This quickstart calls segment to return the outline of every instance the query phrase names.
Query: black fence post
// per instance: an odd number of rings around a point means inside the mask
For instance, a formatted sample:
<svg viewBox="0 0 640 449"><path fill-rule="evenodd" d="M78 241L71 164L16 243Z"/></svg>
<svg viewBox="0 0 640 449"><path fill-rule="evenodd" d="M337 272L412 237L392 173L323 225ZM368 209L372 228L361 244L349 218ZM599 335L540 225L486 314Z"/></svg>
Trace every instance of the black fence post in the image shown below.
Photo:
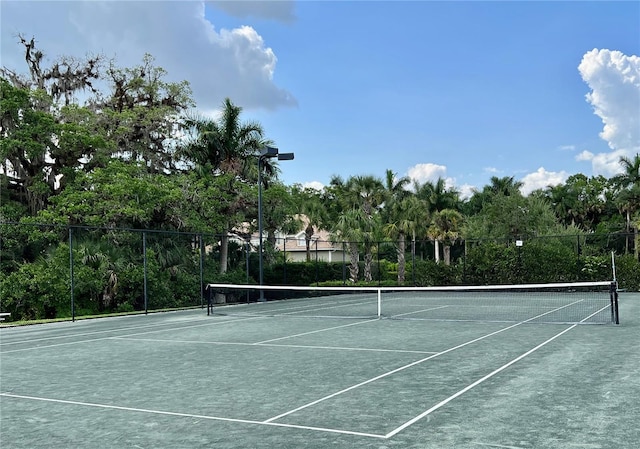
<svg viewBox="0 0 640 449"><path fill-rule="evenodd" d="M199 260L200 268L201 302L201 308L204 308L205 285L204 282L204 254L205 250L203 234L199 234L199 242L200 262Z"/></svg>
<svg viewBox="0 0 640 449"><path fill-rule="evenodd" d="M381 284L381 277L380 262L380 258L381 242L377 242L377 257L378 285L379 287Z"/></svg>
<svg viewBox="0 0 640 449"><path fill-rule="evenodd" d="M145 314L149 313L148 312L148 306L147 283L147 248L146 250L147 243L146 232L143 231L142 235L143 237L143 286L144 306Z"/></svg>
<svg viewBox="0 0 640 449"><path fill-rule="evenodd" d="M416 286L416 244L415 235L412 241L412 278L413 286Z"/></svg>
<svg viewBox="0 0 640 449"><path fill-rule="evenodd" d="M287 239L286 235L283 239L283 285L287 285L287 269L286 250L286 245Z"/></svg>
<svg viewBox="0 0 640 449"><path fill-rule="evenodd" d="M342 269L343 285L346 285L346 259L345 242L342 242Z"/></svg>
<svg viewBox="0 0 640 449"><path fill-rule="evenodd" d="M71 306L72 322L76 321L75 320L75 309L74 286L74 267L73 244L73 228L69 227L68 231L69 237L69 250L70 272L70 294Z"/></svg>
<svg viewBox="0 0 640 449"><path fill-rule="evenodd" d="M316 239L315 242L315 270L316 286L320 285L319 284L319 270L318 251L318 239Z"/></svg>
<svg viewBox="0 0 640 449"><path fill-rule="evenodd" d="M249 284L250 272L250 242L251 241L247 240L245 246L246 271L246 282L247 286ZM246 296L246 302L249 303L250 301L250 295L248 290L247 289Z"/></svg>

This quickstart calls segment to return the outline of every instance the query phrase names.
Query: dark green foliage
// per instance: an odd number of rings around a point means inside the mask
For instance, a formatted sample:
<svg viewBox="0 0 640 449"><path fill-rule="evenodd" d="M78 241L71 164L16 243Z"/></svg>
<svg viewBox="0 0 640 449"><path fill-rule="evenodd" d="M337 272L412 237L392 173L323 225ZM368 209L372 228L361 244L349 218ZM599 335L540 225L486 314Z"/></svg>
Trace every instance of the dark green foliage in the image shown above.
<svg viewBox="0 0 640 449"><path fill-rule="evenodd" d="M126 311L145 311L144 290L144 258L142 248L142 232L73 228L73 270L75 315L86 315ZM71 317L70 258L68 242L58 240L55 245L45 246L46 239L56 232L60 233L60 228L52 228L45 232L35 228L30 233L33 246L25 245L34 255L35 261L18 264L14 271L3 270L0 280L1 311L11 312L11 320ZM147 274L147 306L148 310L201 305L200 266L197 238L187 234L156 234L147 232L146 268ZM26 226L6 226L25 232ZM212 266L207 271L207 276L216 269Z"/></svg>
<svg viewBox="0 0 640 449"><path fill-rule="evenodd" d="M330 280L340 280L343 276L343 264L334 262L325 262L319 261L317 262L276 263L265 268L264 273L264 280L265 284L272 284L276 285L280 284L297 285L313 285L318 282L322 282ZM258 280L257 264L255 266L256 270L250 272Z"/></svg>
<svg viewBox="0 0 640 449"><path fill-rule="evenodd" d="M544 238L524 241L522 247L518 247L514 244L486 243L473 245L468 250L464 263L463 284L472 285L570 282L585 281L600 281L613 279L611 258L610 254L600 255L581 255L576 250L577 242L573 244L569 238ZM624 260L625 266L631 267L635 265L632 257L624 256L617 259ZM628 272L633 278L633 268Z"/></svg>
<svg viewBox="0 0 640 449"><path fill-rule="evenodd" d="M455 285L460 283L461 268L458 264L454 265L447 265L443 263L437 263L432 260L417 260L415 263L415 276L413 264L407 264L407 272L405 285L413 285L415 280L415 286L432 286Z"/></svg>
<svg viewBox="0 0 640 449"><path fill-rule="evenodd" d="M625 255L616 258L616 277L620 288L635 292L640 291L640 265L633 255Z"/></svg>
<svg viewBox="0 0 640 449"><path fill-rule="evenodd" d="M511 252L515 251L515 258L512 254L511 259L515 261L515 268L516 272L515 283L534 283L571 282L580 280L577 275L579 259L574 248L567 244L562 245L560 241L551 241L547 239L538 239L529 241L521 247L510 246ZM608 276L593 280L608 280Z"/></svg>

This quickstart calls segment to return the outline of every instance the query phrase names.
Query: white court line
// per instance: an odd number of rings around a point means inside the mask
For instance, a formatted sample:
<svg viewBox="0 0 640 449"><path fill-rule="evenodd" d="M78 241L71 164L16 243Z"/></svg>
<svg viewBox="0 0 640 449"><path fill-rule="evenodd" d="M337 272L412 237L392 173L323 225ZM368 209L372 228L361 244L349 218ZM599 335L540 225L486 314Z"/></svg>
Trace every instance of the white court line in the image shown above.
<svg viewBox="0 0 640 449"><path fill-rule="evenodd" d="M372 299L367 301L358 300L359 302L353 301L349 303L341 302L337 305L310 305L307 307L303 307L297 308L300 310L295 310L287 312L282 312L282 310L290 310L295 308L273 309L275 310L264 312L267 314L272 313L270 314L290 315L299 314L307 312L311 312L319 310L324 310L340 308L357 306L364 305L369 305L377 307L377 303ZM338 304L335 302L331 304ZM326 316L330 318L330 315ZM339 319L339 316L335 317Z"/></svg>
<svg viewBox="0 0 640 449"><path fill-rule="evenodd" d="M345 307L372 304L377 306L377 299L373 296L365 301L363 298L343 299L338 300L333 297L323 303L318 303L322 300L314 299L293 299L268 301L268 303L246 304L240 304L236 307L260 307L261 305L268 304L272 307L262 313L267 314L290 314L341 307ZM285 303L287 307L277 307ZM254 313L260 313L259 310ZM224 313L222 310L220 313Z"/></svg>
<svg viewBox="0 0 640 449"><path fill-rule="evenodd" d="M248 424L263 425L318 431L367 437L380 438L385 438L384 435L352 431L318 427L278 423L266 423L262 421L249 420L185 413L155 410L94 403L47 398L14 394L10 393L0 393L0 396L6 397L64 404L75 405L106 409L162 415L192 418Z"/></svg>
<svg viewBox="0 0 640 449"><path fill-rule="evenodd" d="M110 329L111 330L103 330L97 331L76 333L31 339L26 340L22 340L0 343L0 346L20 344L59 339L70 338L81 336L101 334L112 332L125 331L137 329L142 329L151 327L164 326L176 323L150 323L144 325ZM189 320L184 320L180 321L187 323L192 322L205 321L205 319Z"/></svg>
<svg viewBox="0 0 640 449"><path fill-rule="evenodd" d="M578 322L567 328L507 363L481 378L430 408L419 415L408 421L385 435L386 438L390 438L411 425L422 419L436 410L440 408L471 389L497 374L524 358L566 333L578 326ZM606 306L580 321L580 322L584 322L593 316L610 307Z"/></svg>
<svg viewBox="0 0 640 449"><path fill-rule="evenodd" d="M233 346L264 347L287 348L312 349L334 350L341 351L385 352L396 353L425 354L434 354L437 352L431 351L403 350L395 349L364 348L350 347L323 346L313 345L299 345L258 343L226 342L219 342L188 340L162 339L131 338L133 337L110 337L110 339L117 340L142 341L148 342L169 343L194 344L199 344L225 346L226 345Z"/></svg>
<svg viewBox="0 0 640 449"><path fill-rule="evenodd" d="M503 445L499 444L495 444L479 442L472 442L472 444L489 447L493 448L506 449L527 449L520 446Z"/></svg>
<svg viewBox="0 0 640 449"><path fill-rule="evenodd" d="M179 327L158 329L154 330L134 333L121 336L109 336L62 343L36 346L32 347L0 351L0 355L18 352L57 347L69 345L78 344L95 341L99 341L147 334L161 332L168 332L176 330L193 329L191 328L206 326L228 324L240 321L259 319L263 317L247 317L226 321L211 321L207 323L189 326L183 326Z"/></svg>
<svg viewBox="0 0 640 449"><path fill-rule="evenodd" d="M442 401L432 407L421 414L408 421L385 435L386 438L390 438L401 431L453 400L483 382L497 374L523 358L529 355L570 330L577 326L577 324L575 324L564 330L528 351L495 370Z"/></svg>
<svg viewBox="0 0 640 449"><path fill-rule="evenodd" d="M451 305L442 305L442 306L427 308L428 309L423 309L411 312L403 313L401 314L391 315L395 318L413 314L418 313L429 311L436 310L444 308L451 307Z"/></svg>
<svg viewBox="0 0 640 449"><path fill-rule="evenodd" d="M252 343L256 345L260 345L272 342L300 336L308 335L337 329L342 328L379 321L377 318L371 320L361 321L344 325L337 326L301 333L288 336L275 338L254 343Z"/></svg>
<svg viewBox="0 0 640 449"><path fill-rule="evenodd" d="M321 398L265 420L264 423L269 423L317 404L342 394L402 371L432 359L461 348L518 326L532 320L553 312L575 304L572 303L544 313L529 319L490 333L466 342L456 346L429 356L387 372L375 377L354 385ZM577 304L580 300L575 302Z"/></svg>

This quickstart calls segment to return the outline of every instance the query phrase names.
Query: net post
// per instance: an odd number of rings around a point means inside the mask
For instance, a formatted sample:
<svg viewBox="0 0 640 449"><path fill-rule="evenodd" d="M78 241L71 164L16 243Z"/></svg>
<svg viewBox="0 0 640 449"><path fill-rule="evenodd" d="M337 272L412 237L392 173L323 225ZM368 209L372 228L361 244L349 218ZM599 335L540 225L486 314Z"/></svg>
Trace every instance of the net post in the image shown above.
<svg viewBox="0 0 640 449"><path fill-rule="evenodd" d="M613 309L612 311L613 315L613 321L616 325L620 325L619 319L618 296L618 288L617 281L614 280L611 284L611 293Z"/></svg>
<svg viewBox="0 0 640 449"><path fill-rule="evenodd" d="M377 290L377 317L380 318L381 318L381 290L379 287Z"/></svg>
<svg viewBox="0 0 640 449"><path fill-rule="evenodd" d="M619 318L618 299L618 293L617 288L614 294L614 298L615 318L615 324L618 325L620 324Z"/></svg>
<svg viewBox="0 0 640 449"><path fill-rule="evenodd" d="M208 283L205 288L207 299L207 314L208 316L211 315L211 310L212 306L211 299L211 289Z"/></svg>
<svg viewBox="0 0 640 449"><path fill-rule="evenodd" d="M611 322L615 324L619 324L618 305L618 294L617 283L615 280L610 283L610 298L611 318Z"/></svg>

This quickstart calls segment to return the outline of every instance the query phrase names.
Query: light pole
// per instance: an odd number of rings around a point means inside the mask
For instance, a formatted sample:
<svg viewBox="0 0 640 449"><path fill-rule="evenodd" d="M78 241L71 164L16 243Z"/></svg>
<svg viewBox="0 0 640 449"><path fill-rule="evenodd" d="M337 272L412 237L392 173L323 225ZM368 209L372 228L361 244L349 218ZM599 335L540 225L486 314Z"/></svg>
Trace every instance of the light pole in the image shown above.
<svg viewBox="0 0 640 449"><path fill-rule="evenodd" d="M263 237L262 202L262 173L264 160L268 158L276 158L279 160L294 160L294 153L279 153L278 149L274 147L266 146L260 152L258 159L258 215L259 249L259 285L263 286ZM264 302L265 300L263 290L260 290L259 302Z"/></svg>

